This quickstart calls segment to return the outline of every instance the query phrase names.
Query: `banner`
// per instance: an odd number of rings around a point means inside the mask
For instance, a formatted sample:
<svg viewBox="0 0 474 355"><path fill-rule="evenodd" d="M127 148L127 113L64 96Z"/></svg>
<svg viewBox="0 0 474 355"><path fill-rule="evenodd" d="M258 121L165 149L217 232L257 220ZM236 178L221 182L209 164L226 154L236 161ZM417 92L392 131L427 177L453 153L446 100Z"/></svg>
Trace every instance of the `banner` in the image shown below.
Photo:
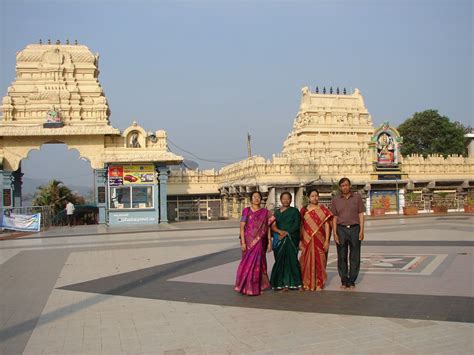
<svg viewBox="0 0 474 355"><path fill-rule="evenodd" d="M146 165L113 165L109 166L108 171L109 186L114 186L142 184L152 184L156 183L156 175L154 166L150 164Z"/></svg>
<svg viewBox="0 0 474 355"><path fill-rule="evenodd" d="M377 191L372 190L370 193L371 198L370 203L372 207L383 208L387 211L397 211L397 198L395 190Z"/></svg>
<svg viewBox="0 0 474 355"><path fill-rule="evenodd" d="M123 185L123 166L119 165L121 166L109 166L108 171L109 186L118 186Z"/></svg>
<svg viewBox="0 0 474 355"><path fill-rule="evenodd" d="M123 184L149 184L155 182L155 171L153 165L123 165Z"/></svg>
<svg viewBox="0 0 474 355"><path fill-rule="evenodd" d="M4 214L2 217L2 222L1 227L8 229L22 231L30 231L39 232L41 224L41 213L34 214L30 215L16 214L10 213L12 214Z"/></svg>

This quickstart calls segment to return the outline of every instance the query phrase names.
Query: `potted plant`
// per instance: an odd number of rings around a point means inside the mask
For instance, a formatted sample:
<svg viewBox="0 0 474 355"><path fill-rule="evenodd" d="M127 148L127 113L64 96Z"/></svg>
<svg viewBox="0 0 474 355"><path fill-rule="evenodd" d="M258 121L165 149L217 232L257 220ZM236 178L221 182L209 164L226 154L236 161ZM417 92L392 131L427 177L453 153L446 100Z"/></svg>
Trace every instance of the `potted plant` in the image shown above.
<svg viewBox="0 0 474 355"><path fill-rule="evenodd" d="M383 202L381 198L374 198L371 202L371 215L374 216L381 216L385 215L385 209L383 205Z"/></svg>
<svg viewBox="0 0 474 355"><path fill-rule="evenodd" d="M464 205L464 209L465 213L474 213L474 197L467 197L465 202Z"/></svg>
<svg viewBox="0 0 474 355"><path fill-rule="evenodd" d="M403 207L403 211L404 215L417 215L418 213L418 208L417 195L413 192L407 192L405 195L405 206Z"/></svg>
<svg viewBox="0 0 474 355"><path fill-rule="evenodd" d="M433 213L438 214L445 214L448 212L448 208L447 193L443 192L437 194L437 198L433 199L433 204L432 209L433 207Z"/></svg>

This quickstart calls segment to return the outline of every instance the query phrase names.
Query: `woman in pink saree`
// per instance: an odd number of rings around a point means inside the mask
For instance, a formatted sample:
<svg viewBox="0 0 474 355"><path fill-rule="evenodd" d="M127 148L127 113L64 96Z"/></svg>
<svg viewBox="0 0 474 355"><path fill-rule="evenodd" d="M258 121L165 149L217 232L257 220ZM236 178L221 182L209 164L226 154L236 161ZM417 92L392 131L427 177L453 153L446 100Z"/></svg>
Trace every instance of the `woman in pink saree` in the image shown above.
<svg viewBox="0 0 474 355"><path fill-rule="evenodd" d="M246 208L242 212L242 217L240 225L240 240L242 252L242 258L238 268L234 290L245 295L260 295L263 290L269 288L270 284L267 272L267 265L265 252L271 252L271 244L269 228L269 211L265 208L260 207L262 197L259 191L254 191L251 196L251 206Z"/></svg>

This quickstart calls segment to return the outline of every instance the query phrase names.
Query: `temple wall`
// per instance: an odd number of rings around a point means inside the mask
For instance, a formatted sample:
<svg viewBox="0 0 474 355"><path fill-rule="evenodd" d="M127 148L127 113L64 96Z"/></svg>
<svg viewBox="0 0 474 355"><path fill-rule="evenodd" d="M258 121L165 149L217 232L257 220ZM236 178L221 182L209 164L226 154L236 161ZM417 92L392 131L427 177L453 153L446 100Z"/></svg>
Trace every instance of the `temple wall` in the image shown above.
<svg viewBox="0 0 474 355"><path fill-rule="evenodd" d="M214 194L219 194L218 173L213 170L192 170L184 169L182 170L174 170L169 173L168 188L168 194L171 195Z"/></svg>
<svg viewBox="0 0 474 355"><path fill-rule="evenodd" d="M431 155L426 158L419 155L410 155L402 159L402 171L408 174L408 178L412 180L423 179L433 180L440 179L458 179L462 178L469 179L474 179L474 157L464 157L456 155L452 155L445 158L440 155Z"/></svg>

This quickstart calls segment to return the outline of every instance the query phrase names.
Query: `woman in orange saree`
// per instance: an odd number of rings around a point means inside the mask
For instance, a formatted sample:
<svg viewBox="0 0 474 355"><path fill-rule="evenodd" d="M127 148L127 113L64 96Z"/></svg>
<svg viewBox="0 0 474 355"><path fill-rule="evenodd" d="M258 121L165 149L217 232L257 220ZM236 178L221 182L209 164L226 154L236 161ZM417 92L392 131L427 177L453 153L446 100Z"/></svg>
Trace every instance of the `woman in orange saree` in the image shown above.
<svg viewBox="0 0 474 355"><path fill-rule="evenodd" d="M299 260L301 268L303 288L306 290L319 291L323 289L327 278L326 267L326 254L329 248L330 228L329 221L332 216L332 214L326 206L319 204L319 194L318 190L314 189L309 191L308 197L310 202L307 207L303 207L300 212L302 221L300 235L300 248L302 252Z"/></svg>

